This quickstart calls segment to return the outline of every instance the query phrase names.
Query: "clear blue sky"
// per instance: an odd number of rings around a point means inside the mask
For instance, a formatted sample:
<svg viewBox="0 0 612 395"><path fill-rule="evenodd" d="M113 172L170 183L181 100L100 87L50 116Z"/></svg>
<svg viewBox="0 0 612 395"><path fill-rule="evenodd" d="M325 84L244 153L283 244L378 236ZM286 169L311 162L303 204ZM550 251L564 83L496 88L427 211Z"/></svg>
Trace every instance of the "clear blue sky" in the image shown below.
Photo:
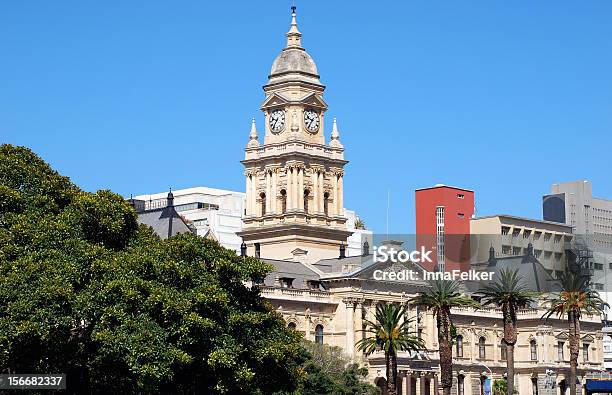
<svg viewBox="0 0 612 395"><path fill-rule="evenodd" d="M375 231L385 231L387 189L391 190L391 233L414 231L414 189L442 183L475 189L478 215L502 213L541 218L541 195L548 192L552 182L592 179L595 195L612 198L612 40L612 1L416 1L374 2L296 1L303 43L318 65L329 106L328 116L337 118L348 161L345 182L345 206L356 210ZM102 1L39 1L2 1L0 5L0 141L28 146L87 191L108 188L126 196L201 185L243 191L242 160L252 115L263 130L263 116L259 109L271 63L284 45L291 1Z"/></svg>

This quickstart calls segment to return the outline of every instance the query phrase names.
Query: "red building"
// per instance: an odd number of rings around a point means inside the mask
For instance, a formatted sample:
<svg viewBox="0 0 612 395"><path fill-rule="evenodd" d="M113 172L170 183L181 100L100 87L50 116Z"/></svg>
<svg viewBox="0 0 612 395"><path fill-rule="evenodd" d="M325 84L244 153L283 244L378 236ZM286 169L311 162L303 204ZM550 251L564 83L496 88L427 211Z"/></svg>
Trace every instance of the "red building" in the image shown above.
<svg viewBox="0 0 612 395"><path fill-rule="evenodd" d="M434 263L422 263L426 269L431 270L451 271L456 269L464 271L469 269L470 263L470 219L474 212L474 192L470 190L438 184L434 187L418 189L415 192L416 218L416 240L417 250L421 247L434 251L432 255Z"/></svg>

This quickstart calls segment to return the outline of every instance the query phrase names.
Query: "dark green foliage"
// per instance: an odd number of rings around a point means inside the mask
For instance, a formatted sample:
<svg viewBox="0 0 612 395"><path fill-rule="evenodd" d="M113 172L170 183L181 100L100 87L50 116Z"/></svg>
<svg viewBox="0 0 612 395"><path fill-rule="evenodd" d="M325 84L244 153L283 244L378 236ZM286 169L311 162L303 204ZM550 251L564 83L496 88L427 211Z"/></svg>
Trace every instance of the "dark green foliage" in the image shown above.
<svg viewBox="0 0 612 395"><path fill-rule="evenodd" d="M264 277L271 267L253 258L243 258L211 241L187 233L162 241L146 226L137 226L135 212L121 197L109 191L86 193L61 176L28 149L2 145L0 149L0 371L5 372L30 373L67 373L68 393L269 393L295 390L303 373L301 367L305 355L297 333L286 328L284 322L259 295L258 290L244 285Z"/></svg>

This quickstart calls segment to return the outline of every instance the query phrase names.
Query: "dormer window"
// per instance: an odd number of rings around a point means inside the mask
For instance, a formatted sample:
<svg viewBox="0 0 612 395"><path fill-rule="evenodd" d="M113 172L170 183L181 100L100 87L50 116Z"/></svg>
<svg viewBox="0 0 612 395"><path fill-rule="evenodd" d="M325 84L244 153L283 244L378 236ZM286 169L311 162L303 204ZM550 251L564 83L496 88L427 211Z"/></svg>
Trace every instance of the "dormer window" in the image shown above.
<svg viewBox="0 0 612 395"><path fill-rule="evenodd" d="M309 289L316 290L320 290L321 283L318 281L314 280L310 280L306 282Z"/></svg>
<svg viewBox="0 0 612 395"><path fill-rule="evenodd" d="M293 284L294 278L284 277L283 277L279 279L280 284L282 288L293 288Z"/></svg>

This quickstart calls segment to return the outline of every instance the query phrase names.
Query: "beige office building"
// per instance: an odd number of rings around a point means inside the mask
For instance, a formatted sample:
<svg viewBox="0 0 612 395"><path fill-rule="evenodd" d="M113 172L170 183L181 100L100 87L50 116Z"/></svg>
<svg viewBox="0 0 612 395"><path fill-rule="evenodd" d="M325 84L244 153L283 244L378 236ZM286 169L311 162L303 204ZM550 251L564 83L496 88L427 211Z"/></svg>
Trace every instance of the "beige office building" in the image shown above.
<svg viewBox="0 0 612 395"><path fill-rule="evenodd" d="M526 218L508 215L496 215L470 219L472 262L481 262L487 259L490 246L494 248L498 257L506 257L524 255L528 247L532 243L535 256L550 274L557 278L565 270L567 263L565 248L573 241L572 227L564 224L547 221Z"/></svg>

